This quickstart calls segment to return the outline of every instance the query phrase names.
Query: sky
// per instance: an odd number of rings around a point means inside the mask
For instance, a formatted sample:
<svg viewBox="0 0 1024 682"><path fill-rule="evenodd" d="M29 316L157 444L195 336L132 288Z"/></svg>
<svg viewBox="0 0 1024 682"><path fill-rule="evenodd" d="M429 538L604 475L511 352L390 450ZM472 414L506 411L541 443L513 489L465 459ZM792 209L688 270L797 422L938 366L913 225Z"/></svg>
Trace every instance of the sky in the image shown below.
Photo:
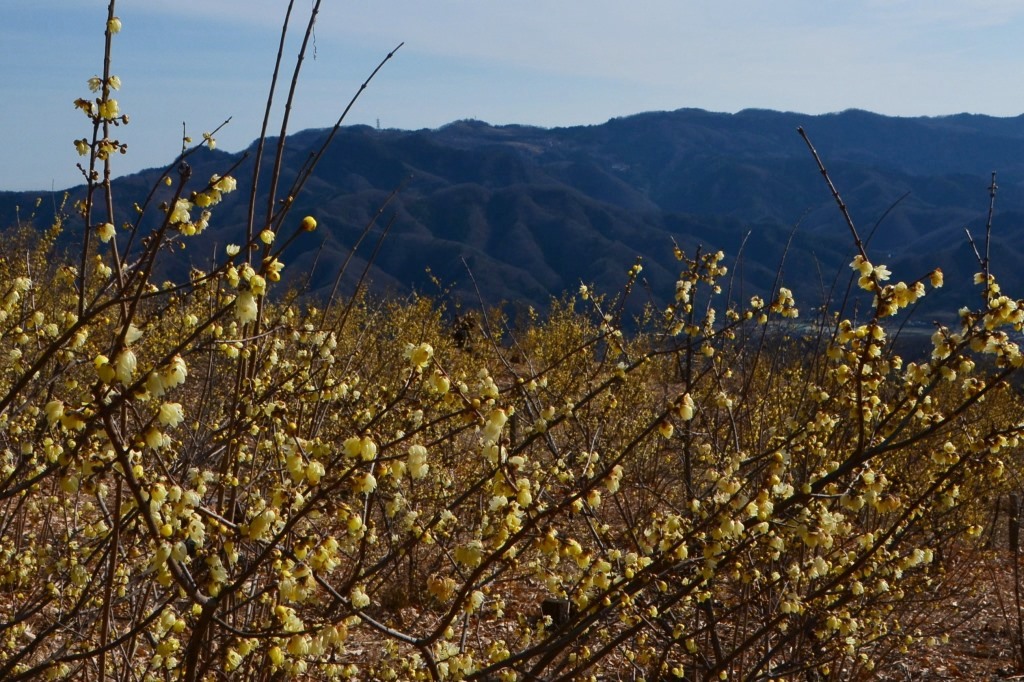
<svg viewBox="0 0 1024 682"><path fill-rule="evenodd" d="M817 114L857 108L898 116L941 115L966 112L1008 117L1024 114L1024 1L1010 0L642 0L631 4L615 0L323 0L315 29L314 48L304 62L288 131L332 126L353 93L382 58L400 42L405 44L366 90L346 122L407 129L434 128L459 119L544 126L588 125L639 112L693 107L725 112L762 108ZM129 146L127 156L115 158L117 175L169 163L181 147L182 129L197 139L230 117L231 121L217 136L218 148L238 152L258 136L287 0L123 0L115 7L124 29L113 39L112 72L121 78L120 108L132 121L116 135ZM59 190L82 182L73 140L89 134L89 122L71 103L90 94L85 82L101 72L106 0L4 0L0 32L0 125L4 132L0 190ZM286 66L291 69L313 0L295 0L295 36L285 44ZM277 108L272 129L281 127Z"/></svg>

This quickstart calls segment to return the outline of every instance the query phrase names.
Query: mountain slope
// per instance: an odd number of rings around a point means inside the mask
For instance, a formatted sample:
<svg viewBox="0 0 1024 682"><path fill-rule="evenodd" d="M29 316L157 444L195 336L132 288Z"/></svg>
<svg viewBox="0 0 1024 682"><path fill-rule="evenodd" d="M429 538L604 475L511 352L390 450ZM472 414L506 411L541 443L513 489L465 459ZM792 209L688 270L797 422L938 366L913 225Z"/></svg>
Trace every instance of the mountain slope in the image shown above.
<svg viewBox="0 0 1024 682"><path fill-rule="evenodd" d="M785 254L784 281L812 306L840 271L845 278L852 249L850 234L795 127L807 129L850 209L874 261L889 263L898 277L911 280L940 265L952 286L978 269L963 232L966 226L980 240L987 215L990 171L1000 172L992 264L1008 291L1024 292L1024 275L1018 274L1024 211L1024 117L1002 119L964 114L937 118L892 118L855 110L820 116L753 110L730 114L681 110L641 114L593 126L550 129L460 121L436 130L376 130L363 126L342 129L295 205L296 215L315 214L324 229L302 240L286 271L318 292L328 291L352 244L395 188L402 188L382 213L380 224L393 227L369 274L378 290L406 291L414 287L432 292L427 267L461 299L476 300L474 280L488 303L509 300L538 305L585 280L614 292L637 256L644 257L644 275L661 302L671 294L676 265L670 249L674 239L691 255L698 247L724 250L733 258L743 249L734 288L747 294L770 288ZM207 240L220 244L236 241L245 218L249 159L236 172L240 189L219 207ZM319 147L327 131L309 130L288 137L285 157L286 179ZM147 171L114 182L122 216L159 176L159 171ZM193 158L194 178L221 172L241 156L205 151ZM0 193L0 226L16 222L15 206L32 206L35 193ZM943 293L948 308L972 297L969 285ZM351 266L345 285L351 287L364 266L365 246ZM48 221L43 201L36 224Z"/></svg>

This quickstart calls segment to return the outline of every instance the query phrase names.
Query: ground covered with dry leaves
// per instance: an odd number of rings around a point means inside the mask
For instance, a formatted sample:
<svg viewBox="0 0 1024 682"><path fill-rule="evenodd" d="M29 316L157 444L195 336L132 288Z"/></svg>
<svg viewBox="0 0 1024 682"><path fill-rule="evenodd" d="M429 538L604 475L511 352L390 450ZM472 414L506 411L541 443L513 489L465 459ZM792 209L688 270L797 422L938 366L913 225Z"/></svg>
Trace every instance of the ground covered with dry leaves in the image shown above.
<svg viewBox="0 0 1024 682"><path fill-rule="evenodd" d="M887 663L883 660L877 665L878 679L889 681L968 680L1024 680L1024 671L1019 664L1016 646L1022 640L1018 625L1015 589L1014 558L1003 542L1000 547L985 554L964 559L973 566L965 566L956 578L963 581L967 575L973 582L965 587L963 598L956 602L957 612L936 614L934 618L946 620L949 627L949 642L936 648L917 651ZM1018 557L1020 578L1024 578L1024 557Z"/></svg>

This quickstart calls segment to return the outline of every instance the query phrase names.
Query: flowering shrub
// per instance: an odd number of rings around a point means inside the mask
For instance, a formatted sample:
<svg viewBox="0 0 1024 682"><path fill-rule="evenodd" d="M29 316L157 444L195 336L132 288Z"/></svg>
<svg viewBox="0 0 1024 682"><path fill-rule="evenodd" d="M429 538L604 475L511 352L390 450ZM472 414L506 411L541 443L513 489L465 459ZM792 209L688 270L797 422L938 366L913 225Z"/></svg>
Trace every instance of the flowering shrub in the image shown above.
<svg viewBox="0 0 1024 682"><path fill-rule="evenodd" d="M110 154L125 149L111 134L128 120L112 97L121 82L108 72L88 82L96 97L75 102L92 124L92 135L77 141L90 194L72 218L85 227L79 259L65 263L53 246L61 221L33 247L11 242L0 273L0 637L0 679L255 679L576 679L611 674L638 679L780 678L810 671L842 679L865 673L886 656L940 642L946 629L934 616L961 587L949 579L984 528L984 498L1009 486L1021 437L1020 407L1007 382L1024 361L1012 335L1024 324L1023 304L1002 294L984 263L979 310L961 310L957 326L936 326L930 356L912 360L896 353L889 320L943 282L938 270L906 284L859 252L850 265L872 308L864 321L837 314L797 329L799 310L787 288L737 304L722 294L725 254L676 250L681 274L661 309L651 309L635 334L621 331L621 302L585 287L512 336L499 315L485 316L473 351L457 348L440 307L427 299L375 302L360 296L321 307L272 298L294 238L318 228L314 217L289 217L287 201L221 252L211 269L164 283L151 275L168 246L186 248L216 217L216 204L237 186L231 174L193 179L185 156L165 174L167 201L139 205L163 218L152 232L109 212ZM107 51L121 26L111 1L106 26ZM628 270L625 296L642 272L637 263Z"/></svg>

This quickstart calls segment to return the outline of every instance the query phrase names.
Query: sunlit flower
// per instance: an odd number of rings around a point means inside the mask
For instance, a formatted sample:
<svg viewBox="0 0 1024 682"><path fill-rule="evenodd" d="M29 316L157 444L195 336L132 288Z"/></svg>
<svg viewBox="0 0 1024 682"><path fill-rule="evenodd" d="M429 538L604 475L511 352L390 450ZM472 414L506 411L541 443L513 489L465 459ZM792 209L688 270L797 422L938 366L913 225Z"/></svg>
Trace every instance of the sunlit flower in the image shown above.
<svg viewBox="0 0 1024 682"><path fill-rule="evenodd" d="M109 242L111 238L113 238L115 234L115 229L113 223L107 222L97 226L97 235L103 243Z"/></svg>
<svg viewBox="0 0 1024 682"><path fill-rule="evenodd" d="M225 194L232 192L237 188L237 182L235 178L231 176L224 176L213 182L214 188Z"/></svg>
<svg viewBox="0 0 1024 682"><path fill-rule="evenodd" d="M427 456L427 449L422 445L417 444L409 447L408 452L408 460L407 464L410 475L413 479L421 479L425 477L429 470L429 466L426 462Z"/></svg>
<svg viewBox="0 0 1024 682"><path fill-rule="evenodd" d="M176 427L184 418L183 406L179 403L164 403L159 407L158 420L160 424L172 427Z"/></svg>
<svg viewBox="0 0 1024 682"><path fill-rule="evenodd" d="M306 480L312 485L318 485L326 471L324 466L321 462L313 461L306 466L305 475Z"/></svg>
<svg viewBox="0 0 1024 682"><path fill-rule="evenodd" d="M301 229L307 232L311 232L315 230L317 226L317 221L311 216L307 216L302 219L301 225Z"/></svg>
<svg viewBox="0 0 1024 682"><path fill-rule="evenodd" d="M126 345L130 345L142 338L143 332L134 324L129 324L128 328L125 333L125 341Z"/></svg>
<svg viewBox="0 0 1024 682"><path fill-rule="evenodd" d="M194 223L197 234L205 230L209 225L209 221L211 217L210 211L204 210L201 214L199 220Z"/></svg>
<svg viewBox="0 0 1024 682"><path fill-rule="evenodd" d="M108 20L107 25L107 31L112 35L116 34L120 32L122 28L122 24L121 20L117 17L113 17Z"/></svg>
<svg viewBox="0 0 1024 682"><path fill-rule="evenodd" d="M190 222L191 218L189 212L193 205L188 200L182 199L177 199L170 215L169 220L172 224L177 223L182 224Z"/></svg>
<svg viewBox="0 0 1024 682"><path fill-rule="evenodd" d="M238 652L230 648L227 652L225 662L225 672L231 672L235 670L241 665L243 658Z"/></svg>
<svg viewBox="0 0 1024 682"><path fill-rule="evenodd" d="M45 407L45 412L48 422L51 426L58 422L64 414L64 405L62 401L58 400L50 400Z"/></svg>
<svg viewBox="0 0 1024 682"><path fill-rule="evenodd" d="M363 609L370 604L370 598L364 591L361 586L358 585L353 587L350 593L350 599L352 607L356 609Z"/></svg>
<svg viewBox="0 0 1024 682"><path fill-rule="evenodd" d="M488 416L483 431L483 438L485 443L496 443L504 426L508 419L508 415L505 410L499 409L494 409Z"/></svg>
<svg viewBox="0 0 1024 682"><path fill-rule="evenodd" d="M363 474L357 475L353 478L353 485L356 492L363 494L369 494L375 491L377 486L377 481L373 473L365 472Z"/></svg>
<svg viewBox="0 0 1024 682"><path fill-rule="evenodd" d="M859 273L863 277L867 277L872 272L874 268L870 262L866 260L863 256L857 254L849 266Z"/></svg>
<svg viewBox="0 0 1024 682"><path fill-rule="evenodd" d="M689 421L693 419L695 406L694 402L689 393L685 393L679 400L677 405L678 417L684 421Z"/></svg>
<svg viewBox="0 0 1024 682"><path fill-rule="evenodd" d="M250 288L254 295L260 296L264 295L266 291L266 279L259 275L253 275L249 280Z"/></svg>
<svg viewBox="0 0 1024 682"><path fill-rule="evenodd" d="M109 98L100 103L99 112L100 117L107 120L112 120L118 117L119 113L119 105L117 100L113 98Z"/></svg>
<svg viewBox="0 0 1024 682"><path fill-rule="evenodd" d="M172 360L169 366L160 372L162 383L166 389L171 389L183 383L187 377L187 366L184 360L180 355L176 355Z"/></svg>
<svg viewBox="0 0 1024 682"><path fill-rule="evenodd" d="M98 376L103 383L112 383L115 377L115 371L113 366L111 365L107 356L101 354L96 356L93 363Z"/></svg>
<svg viewBox="0 0 1024 682"><path fill-rule="evenodd" d="M213 205L219 202L220 198L220 193L215 191L213 192L204 192L196 193L192 196L192 200L195 205L202 208Z"/></svg>
<svg viewBox="0 0 1024 682"><path fill-rule="evenodd" d="M481 563L483 554L483 548L482 543L478 540L473 540L466 544L456 547L454 554L455 560L459 563L470 568L474 568Z"/></svg>
<svg viewBox="0 0 1024 682"><path fill-rule="evenodd" d="M450 380L438 371L436 371L427 379L426 384L429 390L439 395L444 395L450 390Z"/></svg>
<svg viewBox="0 0 1024 682"><path fill-rule="evenodd" d="M276 512L272 509L264 509L249 522L248 535L251 539L258 539L263 536L276 520Z"/></svg>
<svg viewBox="0 0 1024 682"><path fill-rule="evenodd" d="M125 349L117 357L114 364L115 374L115 378L124 385L130 383L136 369L137 364L137 360L134 352L129 349Z"/></svg>
<svg viewBox="0 0 1024 682"><path fill-rule="evenodd" d="M367 436L361 437L352 436L344 441L343 448L347 456L354 459L360 459L364 461L371 461L376 457L377 451L377 446L372 439Z"/></svg>
<svg viewBox="0 0 1024 682"><path fill-rule="evenodd" d="M164 447L168 444L168 440L160 430L155 428L149 428L144 435L146 445L151 449L160 449Z"/></svg>
<svg viewBox="0 0 1024 682"><path fill-rule="evenodd" d="M275 258L272 258L269 262L265 262L265 267L266 277L270 282L279 282L281 277L280 273L284 266L282 262Z"/></svg>
<svg viewBox="0 0 1024 682"><path fill-rule="evenodd" d="M419 370L425 367L431 360L433 353L433 349L431 345L427 343L423 343L416 345L408 344L405 353L407 360L408 358L415 369Z"/></svg>
<svg viewBox="0 0 1024 682"><path fill-rule="evenodd" d="M480 590L474 590L471 594L466 606L466 610L468 613L472 613L478 610L482 605L485 599L485 595Z"/></svg>
<svg viewBox="0 0 1024 682"><path fill-rule="evenodd" d="M259 237L262 242L267 245L272 244L275 238L275 234L272 230L268 229L263 229L260 233Z"/></svg>
<svg viewBox="0 0 1024 682"><path fill-rule="evenodd" d="M253 292L246 290L239 293L235 300L235 315L238 320L243 323L251 322L257 319L258 313L258 307Z"/></svg>

